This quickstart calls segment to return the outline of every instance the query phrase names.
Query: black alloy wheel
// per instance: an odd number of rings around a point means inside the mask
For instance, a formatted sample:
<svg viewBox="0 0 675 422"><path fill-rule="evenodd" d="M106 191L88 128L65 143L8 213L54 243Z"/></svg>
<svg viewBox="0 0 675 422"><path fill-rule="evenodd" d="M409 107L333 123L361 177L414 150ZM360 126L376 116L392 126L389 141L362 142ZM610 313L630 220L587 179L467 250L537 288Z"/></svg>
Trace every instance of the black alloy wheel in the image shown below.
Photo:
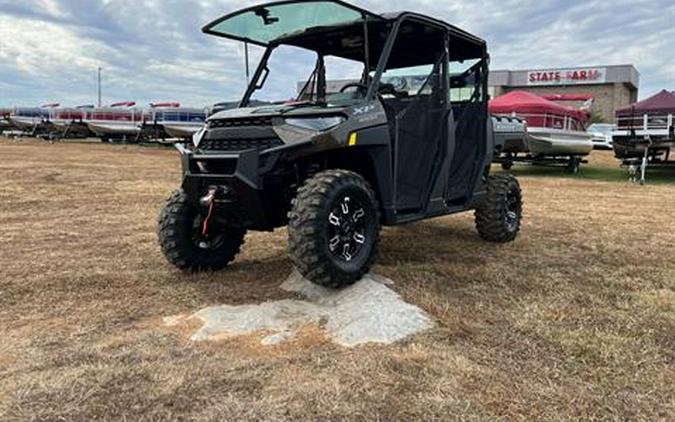
<svg viewBox="0 0 675 422"><path fill-rule="evenodd" d="M329 170L317 174L308 180L299 190L289 216L289 246L291 259L301 274L311 281L322 286L337 288L352 284L362 278L370 269L375 257L379 240L380 218L378 205L374 191L363 177L353 172L344 170Z"/></svg>

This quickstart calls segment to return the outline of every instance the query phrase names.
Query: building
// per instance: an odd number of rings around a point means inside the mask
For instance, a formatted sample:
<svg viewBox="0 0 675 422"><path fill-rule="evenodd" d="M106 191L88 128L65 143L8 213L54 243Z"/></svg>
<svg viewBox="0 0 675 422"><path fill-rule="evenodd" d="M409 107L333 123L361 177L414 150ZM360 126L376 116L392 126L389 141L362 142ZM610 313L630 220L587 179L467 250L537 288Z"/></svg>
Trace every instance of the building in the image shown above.
<svg viewBox="0 0 675 422"><path fill-rule="evenodd" d="M637 101L640 75L636 68L632 65L581 67L571 68L519 70L515 71L507 70L491 70L489 81L491 98L516 90L521 90L540 95L565 94L576 94L593 96L594 102L591 111L594 115L606 122L614 122L615 111ZM582 104L568 104L576 107Z"/></svg>

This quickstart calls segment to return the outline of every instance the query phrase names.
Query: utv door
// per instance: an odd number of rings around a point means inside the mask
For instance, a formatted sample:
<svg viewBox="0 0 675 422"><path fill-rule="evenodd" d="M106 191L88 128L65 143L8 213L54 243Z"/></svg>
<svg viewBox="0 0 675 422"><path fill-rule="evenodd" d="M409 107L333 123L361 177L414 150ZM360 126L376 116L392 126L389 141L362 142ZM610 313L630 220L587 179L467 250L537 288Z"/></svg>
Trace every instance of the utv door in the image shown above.
<svg viewBox="0 0 675 422"><path fill-rule="evenodd" d="M425 209L428 203L432 186L442 160L443 146L447 140L449 110L445 80L446 68L445 36L443 30L427 24L411 20L402 23L390 54L385 71L380 80L379 90L390 124L392 142L394 177L394 195L395 207L398 214L417 213Z"/></svg>
<svg viewBox="0 0 675 422"><path fill-rule="evenodd" d="M450 95L455 126L454 131L455 139L445 197L447 202L460 204L470 199L485 162L487 139L487 121L488 117L486 85L487 77L487 63L485 59L481 58L482 50L478 49L474 53L474 57L465 57L460 61L454 61L449 64L450 74ZM451 53L453 44L451 39L450 45Z"/></svg>

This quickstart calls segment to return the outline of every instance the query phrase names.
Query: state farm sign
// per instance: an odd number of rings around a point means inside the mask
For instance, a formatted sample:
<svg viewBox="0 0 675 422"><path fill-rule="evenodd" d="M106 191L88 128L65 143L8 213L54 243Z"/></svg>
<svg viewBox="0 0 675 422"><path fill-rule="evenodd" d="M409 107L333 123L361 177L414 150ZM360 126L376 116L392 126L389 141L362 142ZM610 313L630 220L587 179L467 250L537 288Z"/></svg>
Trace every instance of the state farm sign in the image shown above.
<svg viewBox="0 0 675 422"><path fill-rule="evenodd" d="M527 71L527 85L567 85L594 84L606 82L606 68L585 68L587 69L551 70Z"/></svg>

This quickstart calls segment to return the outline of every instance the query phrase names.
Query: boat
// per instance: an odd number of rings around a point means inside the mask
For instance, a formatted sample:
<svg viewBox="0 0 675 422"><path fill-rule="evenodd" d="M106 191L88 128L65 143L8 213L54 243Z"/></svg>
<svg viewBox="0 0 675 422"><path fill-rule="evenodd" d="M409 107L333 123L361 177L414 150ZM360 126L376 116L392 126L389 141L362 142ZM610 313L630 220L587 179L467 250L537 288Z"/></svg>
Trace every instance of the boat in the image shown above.
<svg viewBox="0 0 675 422"><path fill-rule="evenodd" d="M11 130L13 127L12 123L9 120L12 110L13 109L0 109L0 132L6 131L7 130Z"/></svg>
<svg viewBox="0 0 675 422"><path fill-rule="evenodd" d="M28 132L32 135L51 130L53 126L51 122L51 111L59 106L59 104L47 104L40 107L17 107L13 109L8 118L10 123L16 128L24 132Z"/></svg>
<svg viewBox="0 0 675 422"><path fill-rule="evenodd" d="M622 160L647 157L669 156L670 152L675 146L675 135L674 131L675 119L675 93L664 90L653 96L624 108L617 110L616 115L616 129L613 134L613 146L616 157Z"/></svg>
<svg viewBox="0 0 675 422"><path fill-rule="evenodd" d="M162 124L165 130L170 137L177 138L190 138L203 127L206 119L206 114L205 110L184 108L179 111L165 112L163 117Z"/></svg>
<svg viewBox="0 0 675 422"><path fill-rule="evenodd" d="M86 123L89 129L98 136L105 142L114 139L119 139L124 141L133 140L137 140L141 134L141 127L144 117L143 109L135 108L136 102L119 102L111 105L107 107L92 109L89 114L90 116Z"/></svg>
<svg viewBox="0 0 675 422"><path fill-rule="evenodd" d="M534 157L582 157L590 154L593 149L592 135L585 131L585 126L588 116L586 112L562 105L525 91L514 91L490 101L490 113L498 115L510 115L524 118L527 124L527 141L529 153Z"/></svg>
<svg viewBox="0 0 675 422"><path fill-rule="evenodd" d="M84 105L71 108L61 108L57 109L52 112L51 122L55 127L60 137L88 137L93 135L87 124L90 117L90 112L94 110L94 105Z"/></svg>
<svg viewBox="0 0 675 422"><path fill-rule="evenodd" d="M169 138L186 139L190 138L203 127L206 119L206 111L203 109L181 107L180 103L158 103L150 105L150 110L146 113L142 128L144 135L153 139L164 139Z"/></svg>

